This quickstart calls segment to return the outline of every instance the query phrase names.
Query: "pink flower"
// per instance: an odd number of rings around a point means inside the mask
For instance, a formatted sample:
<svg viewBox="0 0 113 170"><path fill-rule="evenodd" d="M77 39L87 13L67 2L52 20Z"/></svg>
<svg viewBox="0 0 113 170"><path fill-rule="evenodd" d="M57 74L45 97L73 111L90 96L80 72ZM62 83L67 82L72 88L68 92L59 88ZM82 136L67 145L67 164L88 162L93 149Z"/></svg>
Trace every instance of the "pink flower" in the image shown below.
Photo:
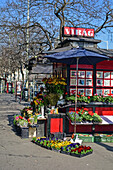
<svg viewBox="0 0 113 170"><path fill-rule="evenodd" d="M20 117L16 117L16 120L20 119L18 118Z"/></svg>

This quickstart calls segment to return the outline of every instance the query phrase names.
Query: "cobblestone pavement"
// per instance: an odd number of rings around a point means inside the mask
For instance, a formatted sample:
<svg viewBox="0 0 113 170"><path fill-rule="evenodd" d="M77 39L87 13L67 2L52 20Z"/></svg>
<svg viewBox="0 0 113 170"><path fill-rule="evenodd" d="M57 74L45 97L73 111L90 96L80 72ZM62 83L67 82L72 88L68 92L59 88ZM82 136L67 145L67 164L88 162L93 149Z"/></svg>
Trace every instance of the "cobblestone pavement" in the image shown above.
<svg viewBox="0 0 113 170"><path fill-rule="evenodd" d="M20 102L15 102L15 99L13 95L9 94L0 94L0 170L89 170L87 169L94 170L112 170L113 168L113 143L99 143L101 144L93 143L84 143L84 145L90 145L93 149L94 150L93 154L87 156L82 158L78 158L54 152L54 151L47 150L39 146L32 143L30 139L22 139L18 136L17 136L13 130L12 126L12 115L20 112L20 108L21 109L27 105L27 103L26 102L18 103Z"/></svg>

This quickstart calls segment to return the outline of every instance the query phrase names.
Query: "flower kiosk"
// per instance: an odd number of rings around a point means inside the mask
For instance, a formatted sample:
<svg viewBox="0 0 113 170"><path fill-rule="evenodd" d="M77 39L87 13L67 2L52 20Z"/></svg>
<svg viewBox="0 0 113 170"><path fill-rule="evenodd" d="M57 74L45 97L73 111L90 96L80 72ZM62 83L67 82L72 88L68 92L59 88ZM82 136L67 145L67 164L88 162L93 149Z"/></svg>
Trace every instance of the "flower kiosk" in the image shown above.
<svg viewBox="0 0 113 170"><path fill-rule="evenodd" d="M49 54L48 59L52 59L49 61L53 62L53 72L55 77L62 77L66 78L67 87L66 88L65 103L61 103L59 107L59 112L63 112L66 116L65 123L65 132L67 135L74 132L74 125L75 103L75 94L77 91L77 99L76 122L76 133L85 133L98 135L99 134L108 133L112 135L113 131L113 66L112 68L113 62L113 50L106 50L97 48L97 44L102 41L97 40L92 37L85 37L84 33L82 36L76 35L72 35L71 28L65 26L63 29L65 40L59 44L58 48L55 49L47 53ZM104 55L109 56L109 59L107 60L100 61L94 64L93 61L91 65L87 64L87 62L79 62L78 65L73 63L69 64L71 59L67 59L69 56L74 54L74 50L77 46L81 46L86 50L92 52ZM61 56L63 56L66 63L62 62ZM76 72L77 66L78 68L78 72ZM58 64L58 57L60 58ZM67 32L66 29L70 29ZM75 55L77 52L75 50ZM77 85L77 90L75 89ZM51 56L54 55L54 59L53 56ZM113 141L113 139L110 140Z"/></svg>
<svg viewBox="0 0 113 170"><path fill-rule="evenodd" d="M96 40L92 38L80 37L70 37L72 38L67 38L60 44L58 48L49 52L53 54L57 52L64 52L70 49L75 46L80 45L80 44L86 46L86 49L91 51L91 50L100 54L105 54L110 57L109 60L104 60L100 62L93 65L78 63L78 71L76 75L76 64L70 64L59 63L53 62L53 77L49 78L44 78L43 82L45 85L45 89L43 93L38 95L33 100L31 103L32 112L31 116L27 113L28 115L27 119L29 126L36 126L32 121L34 121L34 117L37 118L37 124L36 131L37 131L35 136L40 137L40 136L64 138L65 136L72 135L74 131L75 123L75 119L76 121L76 133L79 133L79 138L84 139L84 141L91 142L100 140L100 134L104 136L106 140L113 142L113 135L112 137L113 129L113 66L113 62L112 60L113 54L112 50L101 50L97 48L97 44L101 40ZM76 119L75 118L75 99L76 85L77 87L77 102ZM111 135L109 136L110 141L107 138L107 134ZM85 139L87 135L89 138ZM27 112L28 112L29 108L27 108ZM14 121L18 123L18 120Z"/></svg>

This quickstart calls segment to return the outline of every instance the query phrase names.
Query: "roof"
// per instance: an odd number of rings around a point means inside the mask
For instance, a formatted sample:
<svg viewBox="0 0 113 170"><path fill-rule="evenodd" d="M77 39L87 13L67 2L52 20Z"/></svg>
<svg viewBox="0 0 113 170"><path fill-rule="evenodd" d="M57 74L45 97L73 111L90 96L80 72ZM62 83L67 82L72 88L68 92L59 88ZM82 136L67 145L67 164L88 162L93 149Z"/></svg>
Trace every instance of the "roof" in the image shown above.
<svg viewBox="0 0 113 170"><path fill-rule="evenodd" d="M102 48L88 47L83 47L83 48L94 52L98 52L97 53L105 55L109 57L113 57L113 50L101 49ZM72 47L70 44L70 46L58 48L56 49L54 49L50 51L45 52L46 54L50 54L64 51L67 51L75 47Z"/></svg>
<svg viewBox="0 0 113 170"><path fill-rule="evenodd" d="M100 43L101 41L102 40L93 39L93 38L79 37L68 37L70 38L66 38L62 43L68 42L71 41L71 42L74 41L78 41L81 42L79 41L83 42L87 42Z"/></svg>

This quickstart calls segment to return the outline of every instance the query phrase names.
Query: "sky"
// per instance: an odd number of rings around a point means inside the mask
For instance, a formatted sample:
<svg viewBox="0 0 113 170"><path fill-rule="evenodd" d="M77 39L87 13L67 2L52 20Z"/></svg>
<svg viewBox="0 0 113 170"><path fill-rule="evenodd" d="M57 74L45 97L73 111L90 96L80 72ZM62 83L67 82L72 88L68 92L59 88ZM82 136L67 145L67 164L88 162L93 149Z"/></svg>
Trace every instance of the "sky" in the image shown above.
<svg viewBox="0 0 113 170"><path fill-rule="evenodd" d="M95 36L95 39L101 40L103 42L99 43L98 42L98 46L101 48L108 49L106 48L111 49L113 49L113 31L112 32L112 34L109 33L109 35L106 31L106 34L102 33L97 33L99 34ZM7 0L0 0L0 6L3 6L6 1ZM113 30L113 28L110 29L112 29Z"/></svg>
<svg viewBox="0 0 113 170"><path fill-rule="evenodd" d="M108 49L106 48L111 49L113 49L113 33L111 34L107 34L109 33L103 34L102 33L97 36L95 36L95 39L101 40L101 43L98 43L98 46L101 48Z"/></svg>

